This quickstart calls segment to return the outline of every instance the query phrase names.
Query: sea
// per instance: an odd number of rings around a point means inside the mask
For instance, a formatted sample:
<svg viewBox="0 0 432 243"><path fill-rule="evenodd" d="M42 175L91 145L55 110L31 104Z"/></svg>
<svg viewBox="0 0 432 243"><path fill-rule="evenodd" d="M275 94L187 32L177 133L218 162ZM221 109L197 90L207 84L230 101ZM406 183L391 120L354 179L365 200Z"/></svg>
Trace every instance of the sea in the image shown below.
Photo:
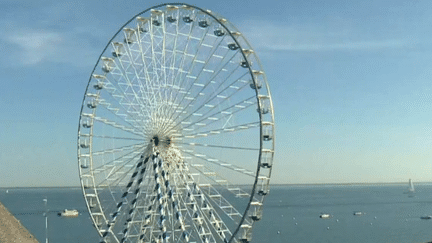
<svg viewBox="0 0 432 243"><path fill-rule="evenodd" d="M406 194L408 188L408 184L354 185L273 185L264 203L264 209L263 218L254 225L252 242L261 243L313 242L346 243L380 243L384 242L401 243L422 243L432 241L432 219L421 219L426 215L432 215L432 183L415 184L416 194ZM0 200L17 219L41 242L46 242L47 235L50 243L98 243L100 239L90 220L80 188L0 188ZM76 218L57 217L57 213L65 209L77 209L81 214ZM48 230L46 230L44 213L48 211ZM319 218L323 214L330 214L329 218ZM45 206L44 198L48 202Z"/></svg>

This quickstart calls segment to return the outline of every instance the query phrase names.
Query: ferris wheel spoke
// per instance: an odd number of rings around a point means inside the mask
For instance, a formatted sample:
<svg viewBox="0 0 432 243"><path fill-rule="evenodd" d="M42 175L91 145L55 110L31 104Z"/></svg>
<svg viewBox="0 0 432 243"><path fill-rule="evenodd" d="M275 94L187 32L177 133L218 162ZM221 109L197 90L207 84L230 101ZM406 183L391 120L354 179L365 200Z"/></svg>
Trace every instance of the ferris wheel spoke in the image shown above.
<svg viewBox="0 0 432 243"><path fill-rule="evenodd" d="M181 113L188 107L190 107L191 103L197 100L199 96L202 96L206 94L202 93L202 91L204 91L213 80L215 78L216 78L219 73L222 69L222 67L219 72L218 72L210 78L208 82L204 85L202 87L200 91L196 92L197 94L193 97L190 98L188 103L185 105L183 110L181 110L179 114L183 114ZM189 116L188 116L182 120L186 119L199 110L203 107L205 107L205 105L201 105L203 106L199 106L194 112L190 112ZM226 77L225 81L229 80L229 79L233 73L234 73L235 69ZM247 72L245 72L240 78L247 74ZM207 104L207 102L203 103L206 104ZM223 85L224 81L223 83L220 85ZM189 88L190 89L192 86L189 87ZM233 55L232 59L234 57ZM229 87L230 86L226 87L229 88ZM181 100L180 104L182 102ZM220 102L219 106L221 104ZM197 79L199 78L198 76ZM194 84L193 82L192 85Z"/></svg>
<svg viewBox="0 0 432 243"><path fill-rule="evenodd" d="M96 188L109 187L117 188L118 187L125 186L122 184L125 184L124 180L127 176L127 175L131 173L134 168L135 167L131 166L125 170L125 167L121 165L117 165L119 166L114 166L108 170L108 175L104 176L104 179L102 180L95 186ZM130 164L130 161L125 162ZM95 176L97 176L97 173L95 173Z"/></svg>
<svg viewBox="0 0 432 243"><path fill-rule="evenodd" d="M203 164L196 163L192 165L193 169L199 172L200 176L206 177L208 181L213 181L214 184L220 186L220 187L225 189L239 198L246 198L250 197L250 193L247 192L237 185L232 184L229 180L220 175L220 174L209 168ZM207 183L203 185L206 187L211 187L212 190L209 189L208 193L211 194L213 190L215 195L217 195L217 194L221 195L213 186L212 184ZM212 196L211 198L215 197L219 197L217 196ZM230 204L228 202L228 201L226 203ZM240 215L242 214L238 214L236 215ZM224 198L223 199L226 201ZM231 214L230 217L232 216Z"/></svg>
<svg viewBox="0 0 432 243"><path fill-rule="evenodd" d="M193 228L194 232L196 233L191 236L195 239L193 240L198 240L201 242L215 242L214 236L211 234L211 230L208 223L203 216L203 213L196 199L197 194L195 192L187 183L186 186L186 190L187 194L181 199L185 209L188 211L189 220L194 227Z"/></svg>
<svg viewBox="0 0 432 243"><path fill-rule="evenodd" d="M142 143L135 143L137 144L133 144L125 146L111 148L97 151L91 153L92 156L96 156L108 154L112 154L122 152L129 150L133 150L136 151L143 148L143 147Z"/></svg>
<svg viewBox="0 0 432 243"><path fill-rule="evenodd" d="M187 57L194 57L193 61L194 60L196 56L196 51L195 54L188 53L188 49L190 44L191 44L191 40L193 40L191 33L192 33L193 27L195 24L195 22L190 23L192 24L184 25L183 27L187 33L186 35L181 35L179 31L179 29L177 29L177 36L181 36L186 38L184 42L184 47L182 50L180 45L175 47L180 47L180 50L174 49L174 53L179 53L181 56L180 62L177 67L176 66L177 72L174 76L174 80L175 80L173 84L175 85L175 83L179 82L178 87L182 87L185 81L187 80L186 77L189 73L188 70L185 70L185 64L190 63L194 63L192 62L188 62L186 61ZM176 96L180 94L177 91ZM179 27L178 23L177 24ZM176 100L175 98L174 101Z"/></svg>
<svg viewBox="0 0 432 243"><path fill-rule="evenodd" d="M210 202L214 202L215 201L211 199L209 200L208 201L209 195L203 192L201 196L201 204L200 206L202 214L208 223L212 228L215 233L220 237L218 238L224 241L224 242L228 242L228 239L231 238L232 234L228 227L226 225L221 218L213 206ZM216 195L212 195L210 196L215 196Z"/></svg>
<svg viewBox="0 0 432 243"><path fill-rule="evenodd" d="M206 115L218 106L212 105L211 106L211 102L215 100L216 98L221 99L219 103L216 101L219 106L220 106L226 102L228 102L230 99L243 90L243 88L247 86L248 82L242 79L245 76L243 75L237 79L233 82L217 93L215 95L215 92L211 95L209 97L204 103L203 101L203 105L197 108L193 113L195 113L199 111L205 107L210 109L203 115ZM223 95L224 91L226 93L228 89L232 89L235 91L228 95ZM239 82L239 86L235 86L233 85Z"/></svg>
<svg viewBox="0 0 432 243"><path fill-rule="evenodd" d="M126 60L119 59L121 66L120 70L127 70L131 68L133 72L131 73L126 71L122 74L123 78L127 83L122 83L118 82L118 86L127 85L127 91L132 93L125 93L131 96L133 95L133 99L128 97L128 99L134 108L134 110L139 114L145 114L149 117L149 111L145 107L144 101L146 97L144 97L145 92L142 92L142 96L138 96L135 86L139 86L139 91L143 91L141 82L133 82L137 79L142 78L136 69L136 66L142 66L133 60L132 51L129 47L124 49L126 49L126 55L129 59L128 61ZM124 65L127 65L125 69ZM139 107L139 110L136 108Z"/></svg>
<svg viewBox="0 0 432 243"><path fill-rule="evenodd" d="M143 136L143 134L138 132L138 131L133 128L129 127L127 127L114 121L104 118L96 116L95 116L92 118L96 121L112 127L138 136Z"/></svg>
<svg viewBox="0 0 432 243"><path fill-rule="evenodd" d="M163 13L163 19L164 17L162 28L162 36L163 34L162 41L162 60L160 64L160 65L162 68L161 73L162 71L163 77L163 86L166 87L168 86L167 65L167 58L169 61L169 56L167 48L167 44L170 44L165 40L169 39L167 37L166 16L166 15L167 14ZM164 100L168 100L166 98L166 94L164 91L164 94L161 94L164 96Z"/></svg>
<svg viewBox="0 0 432 243"><path fill-rule="evenodd" d="M84 187L85 189L94 188L94 189L99 188L105 188L112 185L117 185L133 168L129 165L129 169L124 165L130 164L135 158L133 157L129 159L124 161L119 159L117 160L112 160L116 163L106 164L102 165L92 169L82 174L83 176L87 176L92 175L95 180L94 185L90 187L91 186L85 185Z"/></svg>
<svg viewBox="0 0 432 243"><path fill-rule="evenodd" d="M184 241L189 242L189 239L194 237L191 231L194 225L192 224L193 220L192 213L189 209L190 203L186 203L185 200L186 195L189 195L188 187L192 182L193 178L189 176L186 176L187 170L183 162L179 162L171 172L168 176L168 180L173 191L172 197L170 197L172 202L172 208L174 209L175 217L176 222L178 222L181 232L177 238L179 243ZM191 229L191 224L193 225Z"/></svg>
<svg viewBox="0 0 432 243"><path fill-rule="evenodd" d="M189 214L192 215L192 219L199 222L199 226L195 229L200 237L206 237L208 232L217 232L218 238L227 242L231 233L227 226L223 222L211 203L210 202L214 200L209 201L208 198L214 196L203 193L199 186L192 180L182 174L181 179L186 186L188 194L183 200L188 201L190 203L185 203L185 207L189 209Z"/></svg>
<svg viewBox="0 0 432 243"><path fill-rule="evenodd" d="M125 102L122 100L126 99L124 95L116 94L111 93L109 90L112 90L107 87L107 92L110 96L112 98L117 101L118 101L119 106L117 106L112 103L111 103L106 99L99 99L99 104L112 114L119 118L131 127L134 127L133 131L136 135L140 135L144 134L144 130L139 128L143 125L145 129L145 127L143 123L137 121L143 120L137 117L138 112L131 112L124 106ZM125 111L125 113L122 113L121 110ZM135 121L135 124L130 123ZM92 117L91 114L90 117ZM137 130L134 129L139 129Z"/></svg>
<svg viewBox="0 0 432 243"><path fill-rule="evenodd" d="M189 143L185 143L177 142L177 144L189 145L193 146L208 147L218 148L229 149L242 150L257 151L261 150L259 148L255 148L241 147L230 146L216 145L207 144L199 143L195 143L193 142Z"/></svg>
<svg viewBox="0 0 432 243"><path fill-rule="evenodd" d="M101 169L105 166L110 166L114 164L128 163L135 158L141 153L144 146L141 147L124 154L122 154L119 156L113 159L108 160L104 163L100 165L92 166L92 170L103 170ZM132 153L136 155L131 157ZM129 160L121 161L124 159L128 159ZM96 163L95 161L93 164Z"/></svg>
<svg viewBox="0 0 432 243"><path fill-rule="evenodd" d="M228 100L235 94L242 90L247 84L248 82L241 79L248 73L246 73L240 77L220 91L216 94L212 94L209 98L204 101L203 104L196 109L192 112L189 114L193 114L199 111L204 108L211 108L207 112L206 114L212 110L217 107L214 105L210 105L210 102L214 100L215 98L219 98L223 97L222 101L217 104L221 105L224 102ZM228 96L222 96L222 93L228 89L233 88L237 90L234 93L227 97ZM233 85L238 82L243 83L238 87ZM182 119L180 122L185 121L188 117L189 119L190 115L187 117Z"/></svg>
<svg viewBox="0 0 432 243"><path fill-rule="evenodd" d="M153 67L153 77L151 77L151 81L157 86L162 87L160 75L160 70L162 67L160 64L160 60L155 60L160 56L160 50L155 50L157 47L155 43L155 38L160 38L157 32L160 31L160 27L159 27L154 24L150 24L150 29L149 33L150 37L151 62L150 66ZM152 95L154 95L153 100L156 103L160 103L162 99L161 97L161 93L160 92L156 92ZM154 21L159 21L161 20L155 19L153 19L159 15L158 10L152 10L151 17L151 22L154 23ZM163 19L161 24L162 26L163 24ZM159 61L159 65L156 63Z"/></svg>
<svg viewBox="0 0 432 243"><path fill-rule="evenodd" d="M131 172L134 168L133 164L139 164L139 162L132 162L143 153L141 150L139 154L127 160L123 161L117 159L115 164L105 164L93 170L92 173L97 177L99 173L102 177L95 186L95 188L104 188L109 187L116 188L121 187L125 185L124 179L126 176L131 174Z"/></svg>
<svg viewBox="0 0 432 243"><path fill-rule="evenodd" d="M175 99L172 99L172 92L176 90L180 90L185 79L181 77L183 73L187 73L183 68L186 62L186 58L190 55L187 54L188 45L190 41L190 37L185 41L179 41L185 43L183 49L177 49L182 47L179 42L178 38L179 34L179 26L180 25L176 24L176 38L175 43L173 47L172 54L172 59L170 68L171 72L171 77L172 83L170 84L169 95L166 96L168 102L175 103ZM189 27L189 33L193 29ZM181 60L177 60L177 56L179 56ZM180 94L177 91L176 94ZM179 82L179 84L176 83Z"/></svg>
<svg viewBox="0 0 432 243"><path fill-rule="evenodd" d="M147 114L147 116L150 116L150 113L148 109L145 109L145 101L152 100L148 95L154 92L149 84L151 79L149 75L148 68L145 59L145 55L146 51L143 51L142 44L145 42L141 42L141 38L139 38L139 28L136 30L132 30L128 28L127 30L133 34L131 35L137 36L140 43L137 45L135 41L126 43L128 48L126 48L126 52L129 59L130 65L128 65L132 68L135 75L130 75L133 76L132 81L137 81L132 83L130 88L132 89L137 100L141 100L140 101L141 110ZM138 95L133 87L134 86L138 86L138 92L141 92L141 95ZM148 80L144 84L139 81L141 79ZM138 50L135 50L131 47L135 47L138 46ZM142 63L139 63L138 60L142 60ZM146 92L146 90L151 90L151 92ZM143 85L146 84L147 88ZM130 37L124 37L129 39Z"/></svg>
<svg viewBox="0 0 432 243"><path fill-rule="evenodd" d="M93 138L111 139L126 140L137 141L141 141L142 143L143 139L141 138L134 138L122 137L106 136L92 135Z"/></svg>
<svg viewBox="0 0 432 243"><path fill-rule="evenodd" d="M217 121L219 119L214 119L214 117L221 116L225 117L227 116L231 116L254 105L256 105L255 97L249 97L242 100L241 100L234 104L230 106L225 107L219 111L209 114L214 108L214 107L210 108L206 113L202 114L201 119L196 122L201 122L207 119L207 120L211 120L213 122ZM220 102L222 103L228 100L231 97L226 97L225 99Z"/></svg>
<svg viewBox="0 0 432 243"><path fill-rule="evenodd" d="M260 122L253 122L249 123L241 124L238 125L224 128L209 130L197 133L189 133L185 135L179 135L175 137L176 140L180 140L184 138L188 139L192 138L201 137L205 137L218 135L222 133L228 133L241 131L256 128L260 126ZM198 128L197 130L201 129L202 128Z"/></svg>
<svg viewBox="0 0 432 243"><path fill-rule="evenodd" d="M195 86L202 86L201 91L197 92L196 96L194 97L188 97L189 102L185 105L182 107L184 107L176 116L171 119L176 120L178 116L180 116L184 111L191 103L197 99L197 98L206 87L211 83L213 79L216 75L213 75L213 76L207 79L207 83L203 84L202 84L198 82L191 82L187 89L186 87L185 95L183 95L181 99L178 103L180 104L187 98L186 94L191 93L189 92L195 84ZM206 69L207 66L209 62L209 59L213 57L215 52L222 42L223 39L220 39L215 46L210 46L213 48L210 55L208 55L208 59L207 60L203 60L204 66L199 73L194 79L199 80L200 75L206 71L207 72L214 72L214 70L208 69ZM193 64L187 73L191 72L191 71L195 65L196 62L193 62ZM197 56L195 52L194 61L195 61ZM201 44L201 46L204 39L203 37L200 44ZM173 100L177 100L177 97ZM217 39L215 39L216 43ZM216 72L219 73L220 71Z"/></svg>
<svg viewBox="0 0 432 243"><path fill-rule="evenodd" d="M194 68L198 63L206 63L205 61L197 59L198 55L200 49L198 48L202 46L209 29L208 28L203 31L202 32L194 54L187 54L188 46L191 40L190 32L191 32L195 23L194 21L191 25L187 43L183 51L181 64L176 77L179 77L180 83L177 87L182 87L188 83L185 83L188 78L193 78L190 74ZM188 92L194 83L195 82L191 82L185 92L176 92L176 96L172 99L174 103L181 104L183 100L187 97ZM190 62L190 66L188 70L183 72L183 68L186 62L186 56L193 57ZM169 119L174 119L175 112L171 112ZM170 97L172 97L172 93L175 89L171 89ZM184 76L181 76L181 73L184 73ZM178 98L181 101L176 102ZM203 68L200 73L205 70ZM199 77L195 77L196 80Z"/></svg>
<svg viewBox="0 0 432 243"><path fill-rule="evenodd" d="M140 77L137 73L135 66L136 64L133 59L130 52L129 44L126 44L128 48L124 48L127 55L122 55L117 58L120 66L115 69L120 71L119 75L117 75L117 87L122 88L123 93L128 95L126 97L131 104L137 104L132 106L135 111L142 114L146 114L146 110L144 109L145 105L142 100L142 98L138 96L133 85L132 81ZM117 65L117 61L116 64Z"/></svg>
<svg viewBox="0 0 432 243"><path fill-rule="evenodd" d="M199 114L196 116L201 117L202 117L200 120L194 121L194 123L190 122L189 123L188 125L183 127L183 129L189 128L191 126L195 124L199 124L201 126L205 126L219 121L220 119L229 117L252 106L256 104L252 101L254 97L250 97L226 108L222 110L203 117L203 114ZM210 120L210 122L206 123L201 123L206 120Z"/></svg>
<svg viewBox="0 0 432 243"><path fill-rule="evenodd" d="M262 202L255 198L251 199L251 213L247 215L243 215L231 204L229 202L217 189L210 184L205 184L200 187L201 189L208 198L210 198L213 205L217 206L221 211L238 225L236 231L242 230L242 236L239 237L243 243L243 239L249 238L246 236L252 227L254 221L260 220L262 212ZM231 191L235 190L240 192L238 197L251 197L245 192L240 188L231 187L227 190ZM231 242L237 242L237 239L231 237ZM212 178L209 179L213 180Z"/></svg>
<svg viewBox="0 0 432 243"><path fill-rule="evenodd" d="M251 177L255 177L255 175L256 173L240 167L220 160L215 158L213 158L204 154L193 153L193 150L188 150L184 149L181 151L192 156L195 158L214 164L219 166L224 167L231 170L232 171L244 174Z"/></svg>
<svg viewBox="0 0 432 243"><path fill-rule="evenodd" d="M196 218L194 218L193 213L197 213L195 208L192 213L190 206L194 204L190 199L187 204L184 200L184 196L187 191L187 195L191 195L189 185L191 181L183 183L178 180L178 177L186 177L179 165L178 167L180 171L170 173L170 175L164 172L163 168L163 164L159 162L155 167L155 173L162 175L154 178L158 180L157 184L158 196L159 205L163 205L160 199L165 199L165 202L170 201L172 206L170 208L170 214L169 214L171 225L172 223L171 229L172 239L175 240L176 236L175 232L176 232L175 228L179 227L177 239L178 239L178 242L189 241L189 237L193 237L187 230L186 220L191 224ZM164 188L165 190L165 197L161 195ZM186 214L189 217L184 218L182 212ZM200 237L200 241L203 242L202 240ZM173 181L173 184L169 183ZM207 232L211 232L208 229ZM161 207L159 206L159 210Z"/></svg>
<svg viewBox="0 0 432 243"><path fill-rule="evenodd" d="M171 52L172 53L171 57L171 61L169 67L169 72L167 78L167 82L171 88L169 92L168 90L167 98L171 103L175 103L175 102L173 98L173 92L176 85L176 78L175 71L179 69L176 65L177 52L178 44L179 28L179 24L178 22L174 22L172 23L166 23L169 25L174 25L175 27L175 33L173 33L173 46ZM171 16L169 16L173 19L179 19L179 12L175 10L171 10ZM177 12L174 15L173 12ZM170 111L173 112L173 110Z"/></svg>
<svg viewBox="0 0 432 243"><path fill-rule="evenodd" d="M212 200L213 204L218 206L228 217L236 223L240 223L243 217L243 215L223 196L221 192L217 189L210 183L206 183L202 188L210 200ZM240 187L241 186L231 184L228 180L224 178L217 173L210 170L204 166L198 166L194 166L194 170L199 171L200 175L206 177L209 181L213 181L214 184L226 189L228 192L233 193L236 197L241 198L250 198L250 194ZM252 202L258 203L260 200L254 197ZM246 219L246 223L251 223L250 219Z"/></svg>
<svg viewBox="0 0 432 243"><path fill-rule="evenodd" d="M136 106L141 106L133 102L130 98L131 93L127 92L124 88L125 84L127 86L128 84L123 83L124 75L120 72L116 73L116 70L121 68L118 67L116 62L114 62L115 67L116 68L109 72L114 80L112 82L107 76L103 76L104 83L99 86L94 85L100 89L105 90L109 94L111 98L117 101L118 106L115 105L107 99L100 99L99 102L101 104L109 111L115 115L122 118L122 119L127 120L126 117L129 116L131 121L135 121L135 122L143 120L136 116L144 116L137 110ZM139 122L140 126L135 127L145 126L147 124ZM120 113L121 108L126 114ZM101 75L95 75L98 77Z"/></svg>
<svg viewBox="0 0 432 243"><path fill-rule="evenodd" d="M205 95L206 94L202 93L206 88L208 88L210 83L214 82L213 80L217 77L222 70L225 70L222 68L229 63L230 63L231 59L235 57L235 55L233 55L229 61L225 62L224 66L220 68L215 68L216 70L218 69L219 71L215 73L214 72L213 70L208 70L206 71L211 71L214 73L212 77L208 78L207 77L208 82L203 84L199 83L192 83L188 90L192 89L192 85L200 86L201 90L196 92L195 96L189 99L189 103L183 106L184 108L185 109L190 106L190 105L193 101L197 100L199 96ZM222 82L216 90L220 88L226 81L230 80L231 75L237 70L235 69L231 71L231 72L226 78L225 76L225 81L222 81ZM207 66L203 66L205 67L202 70L196 78L196 80L199 80L199 75L201 75ZM198 109L193 112L189 113L192 114L199 110L201 108L206 106L200 106ZM224 60L226 56L222 56L222 60ZM222 42L222 41L218 43L217 48ZM206 64L207 65L208 61L209 60L205 60ZM246 74L248 73L246 71L245 74L240 77L242 77ZM205 104L208 102L206 101L203 103ZM182 115L182 112L178 113ZM208 57L214 56L212 55ZM214 51L216 50L215 48Z"/></svg>
<svg viewBox="0 0 432 243"><path fill-rule="evenodd" d="M145 86L141 85L142 93L146 95L147 102L153 107L155 106L155 99L156 101L155 95L158 91L157 87L150 82L154 80L151 75L155 76L154 72L157 70L150 70L152 66L151 64L153 56L152 55L152 37L148 37L149 35L152 36L152 25L151 27L152 20L147 18L137 17L137 21L142 23L138 28L143 30L139 32L139 38L138 42L139 50L141 53L141 60L143 64L143 69L145 77L146 82L144 82ZM149 53L149 56L145 55ZM149 58L151 60L145 60ZM150 38L150 40L147 39ZM150 95L153 94L153 96Z"/></svg>
<svg viewBox="0 0 432 243"><path fill-rule="evenodd" d="M204 183L198 185L206 194L209 199L223 211L224 211L229 218L237 223L242 219L242 214L238 212L236 208L226 200L218 190L210 183ZM229 181L224 178L221 178L217 173L210 170L202 165L196 164L192 166L201 176L206 177L208 182L213 181L215 185L217 185L225 189L229 192L240 198L250 197L251 196L237 185L232 185Z"/></svg>

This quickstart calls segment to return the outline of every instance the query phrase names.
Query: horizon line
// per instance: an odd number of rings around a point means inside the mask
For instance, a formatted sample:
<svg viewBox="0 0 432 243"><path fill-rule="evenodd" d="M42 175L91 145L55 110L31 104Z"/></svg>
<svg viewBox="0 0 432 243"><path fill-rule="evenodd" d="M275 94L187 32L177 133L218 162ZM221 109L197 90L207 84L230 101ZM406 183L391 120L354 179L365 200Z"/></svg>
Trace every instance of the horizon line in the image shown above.
<svg viewBox="0 0 432 243"><path fill-rule="evenodd" d="M341 183L273 183L275 184L270 183L270 186L315 186L319 185L326 186L324 185L338 186L342 186L369 185L380 185L401 184L406 184L409 182L345 182ZM16 186L8 187L0 186L0 189L16 189L37 188L81 188L81 186ZM416 182L413 183L417 184L423 184L432 183L432 181L420 181ZM242 186L249 186L251 185L239 184L237 185Z"/></svg>

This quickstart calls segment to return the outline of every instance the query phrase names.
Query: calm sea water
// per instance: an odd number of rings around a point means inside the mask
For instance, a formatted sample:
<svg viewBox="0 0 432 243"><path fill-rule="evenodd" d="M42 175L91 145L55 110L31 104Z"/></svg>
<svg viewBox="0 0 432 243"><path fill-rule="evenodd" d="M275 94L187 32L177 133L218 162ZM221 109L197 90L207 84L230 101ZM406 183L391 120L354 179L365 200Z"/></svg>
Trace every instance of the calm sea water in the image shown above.
<svg viewBox="0 0 432 243"><path fill-rule="evenodd" d="M432 240L432 220L424 220L419 218L424 215L432 215L432 184L416 185L416 193L414 197L410 197L402 192L407 191L407 185L365 186L273 186L270 194L266 199L263 219L257 223L254 232L253 242L263 243L308 242L327 242L336 243L341 242L362 243L366 242L375 243L390 242L394 243L425 242ZM45 242L45 220L43 216L45 209L43 199L48 198L49 217L49 239L51 243L99 242L99 237L91 223L80 189L76 188L53 188L9 189L9 193L5 193L6 189L0 189L0 200L34 235L41 242ZM67 218L57 217L57 212L66 208L79 210L82 214L76 218ZM329 219L318 218L321 213L330 213L333 217ZM361 216L352 215L358 210L365 214Z"/></svg>

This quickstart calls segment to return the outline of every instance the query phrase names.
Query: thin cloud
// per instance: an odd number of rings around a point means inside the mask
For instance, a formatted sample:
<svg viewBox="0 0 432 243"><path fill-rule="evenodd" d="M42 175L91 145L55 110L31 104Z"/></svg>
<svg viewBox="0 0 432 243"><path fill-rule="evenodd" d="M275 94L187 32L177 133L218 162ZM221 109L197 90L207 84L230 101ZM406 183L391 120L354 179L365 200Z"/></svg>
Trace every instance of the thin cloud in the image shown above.
<svg viewBox="0 0 432 243"><path fill-rule="evenodd" d="M23 66L37 65L45 62L62 63L66 63L75 66L86 66L91 65L98 53L91 47L90 40L86 38L84 34L77 30L71 30L67 32L54 31L50 30L30 29L14 29L13 33L8 33L0 37L0 42L2 42L6 45L11 47L9 51L8 57L2 60L3 65L25 65Z"/></svg>
<svg viewBox="0 0 432 243"><path fill-rule="evenodd" d="M381 41L369 41L349 42L345 43L325 44L290 44L288 43L284 45L272 45L266 46L266 49L274 51L326 51L349 50L372 50L388 48L400 48L406 46L407 42L400 40L385 40Z"/></svg>
<svg viewBox="0 0 432 243"><path fill-rule="evenodd" d="M253 47L265 52L291 51L302 52L331 51L368 50L370 51L382 49L397 48L407 47L410 43L402 39L393 38L387 39L361 39L362 34L355 31L348 27L338 28L325 28L320 24L315 25L311 24L305 25L285 25L262 21L247 21L241 26L244 34L250 41Z"/></svg>
<svg viewBox="0 0 432 243"><path fill-rule="evenodd" d="M34 31L30 31L19 33L15 32L15 33L9 36L4 40L10 44L14 44L17 46L17 50L15 52L16 57L22 64L27 65L33 65L39 63L52 57L56 55L57 47L63 43L64 39L60 34L51 32L43 31L38 32Z"/></svg>
<svg viewBox="0 0 432 243"><path fill-rule="evenodd" d="M92 66L101 48L95 51L94 46L102 42L100 35L100 30L94 20L93 15L79 11L71 11L71 7L70 3L61 3L50 3L33 5L29 4L33 8L11 6L10 8L15 10L14 15L8 14L4 19L0 20L0 29L4 30L0 38L0 43L4 48L8 50L8 55L2 58L0 62L2 66L31 66L46 63L65 63L72 66ZM74 3L73 8L83 10L82 4Z"/></svg>

